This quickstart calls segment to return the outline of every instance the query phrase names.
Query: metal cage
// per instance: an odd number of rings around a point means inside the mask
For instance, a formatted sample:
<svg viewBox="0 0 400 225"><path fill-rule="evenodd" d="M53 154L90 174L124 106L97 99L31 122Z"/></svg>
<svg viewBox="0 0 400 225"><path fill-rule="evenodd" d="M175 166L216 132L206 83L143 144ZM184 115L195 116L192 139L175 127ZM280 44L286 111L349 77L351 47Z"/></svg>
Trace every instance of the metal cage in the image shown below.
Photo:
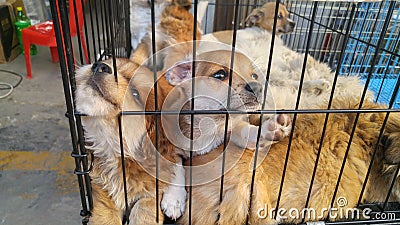
<svg viewBox="0 0 400 225"><path fill-rule="evenodd" d="M292 18L297 24L294 32L283 37L285 44L295 51L301 52L329 65L336 72L335 76L359 76L365 83L364 96L367 89L374 91L376 101L386 104L386 108L377 111L388 114L395 113L400 113L400 96L399 92L400 80L400 3L395 1L294 1L284 1L289 4L288 8ZM75 110L75 69L84 63L83 50L79 39L73 42L69 34L69 18L66 0L50 0L51 9L60 57L60 64L67 109L66 117L69 121L73 150L72 155L75 159L75 173L78 179L79 188L82 207L80 214L83 218L82 224L87 224L90 219L90 213L93 207L90 174L92 166L91 154L85 147L85 139L81 119L82 115ZM93 63L102 58L129 57L131 50L131 42L129 8L129 0L69 0L73 1L81 1L85 15L84 31L89 55L89 62ZM242 21L251 10L262 5L263 1L239 0L234 1L210 0L201 27L206 34L218 30L243 28ZM397 181L395 176L388 191L386 201L363 206L358 201L358 208L371 207L375 213L391 213L395 216L391 220L331 221L327 220L324 224L400 224L400 208L398 203L387 202L393 187ZM359 116L363 113L376 111L361 107L357 110L336 109L316 110L299 110L297 108L293 110L278 110L277 113L294 113L294 123L298 122L296 118L298 114L313 113L322 113L327 115L335 113L347 113L354 114L356 123ZM278 208L284 182L285 168L282 177L277 205ZM199 1L194 0L192 12L196 14ZM290 143L286 154L285 169L288 163L290 148ZM160 115L159 111L145 112L145 114ZM221 11L225 11L226 15L222 18L217 16ZM151 17L154 31L155 18L152 12ZM252 177L251 192L254 184L255 169ZM121 112L119 116L129 116L129 112ZM341 172L336 186L335 195L340 182ZM154 0L148 2L154 11ZM310 178L311 182L310 191L316 173ZM342 171L346 163L346 155L342 164ZM258 111L259 115L272 112ZM193 115L197 113L192 110L187 113ZM191 198L191 186L189 190L188 198ZM364 188L360 194L360 201L363 194ZM250 202L253 193L249 193ZM380 140L384 129L381 129ZM364 184L369 180L367 175ZM400 168L397 164L397 174ZM305 198L310 199L310 193ZM219 113L210 111L205 113ZM223 114L228 112L218 112Z"/></svg>

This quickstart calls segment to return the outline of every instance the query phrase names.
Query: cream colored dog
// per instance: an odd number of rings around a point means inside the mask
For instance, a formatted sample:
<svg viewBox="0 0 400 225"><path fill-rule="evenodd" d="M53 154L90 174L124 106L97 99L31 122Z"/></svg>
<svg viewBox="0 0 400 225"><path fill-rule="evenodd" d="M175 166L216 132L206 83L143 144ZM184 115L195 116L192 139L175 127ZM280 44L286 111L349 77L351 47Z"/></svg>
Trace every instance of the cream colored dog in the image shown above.
<svg viewBox="0 0 400 225"><path fill-rule="evenodd" d="M303 64L305 58L304 54L295 52L284 45L281 39L277 36L275 39L269 81L269 85L279 87L287 91L282 96L282 91L276 92L271 91L271 93L276 99L277 108L293 109L296 104L297 95L299 90ZM268 3L252 12L246 20L254 26L237 31L236 46L235 50L248 56L266 75L271 45L273 20L275 11L275 3ZM313 108L319 106L328 100L330 96L335 75L327 65L319 62L310 56L308 56L306 66L300 101L299 108ZM233 31L221 31L201 36L204 42L199 47L199 53L219 49L231 50L231 44ZM362 81L357 77L339 76L335 88L335 96L352 96L359 99L364 88ZM292 22L287 19L289 15L284 5L279 5L276 34L280 34L292 31ZM372 100L372 93L367 91L367 99ZM225 43L225 46L219 43Z"/></svg>

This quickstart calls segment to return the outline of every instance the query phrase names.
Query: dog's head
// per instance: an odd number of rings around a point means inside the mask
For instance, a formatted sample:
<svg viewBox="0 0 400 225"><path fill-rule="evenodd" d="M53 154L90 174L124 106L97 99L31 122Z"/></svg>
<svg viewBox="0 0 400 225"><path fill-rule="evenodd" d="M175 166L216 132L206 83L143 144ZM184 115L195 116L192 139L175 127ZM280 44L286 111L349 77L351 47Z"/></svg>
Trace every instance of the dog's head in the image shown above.
<svg viewBox="0 0 400 225"><path fill-rule="evenodd" d="M257 26L270 32L272 32L273 28L275 14L276 2L270 2L265 4L260 8L254 9L246 19L246 26ZM289 19L289 13L285 5L279 3L279 8L277 14L276 34L278 35L286 33L289 33L293 31L295 26L295 22Z"/></svg>
<svg viewBox="0 0 400 225"><path fill-rule="evenodd" d="M143 105L141 102L145 99L140 99L140 95L139 90L142 90L146 86L138 82L130 82L134 73L148 73L147 70L125 59L116 59L117 77L115 77L113 64L111 59L106 61L96 62L91 65L87 65L82 67L75 72L77 73L76 80L77 84L76 95L76 107L79 112L91 116L102 116L117 115L123 108L127 110L143 110Z"/></svg>
<svg viewBox="0 0 400 225"><path fill-rule="evenodd" d="M221 50L216 51L206 52L197 56L194 65L195 78L192 80L192 59L186 59L177 63L165 73L165 80L175 87L169 93L164 103L165 110L190 110L192 101L192 89L194 89L194 110L223 110L227 109L244 111L249 110L256 110L260 109L260 102L262 94L263 77L246 56L240 53L234 53L234 62L232 68L232 76L230 77L231 57L231 51ZM169 130L171 142L180 148L186 150L190 149L190 145L191 125L193 125L193 151L197 154L205 154L219 145L222 141L224 137L225 123L226 119L225 114L200 114L194 116L192 121L191 115L175 116L164 116L163 127ZM233 128L229 124L227 133ZM239 116L243 115L232 115L228 118ZM231 87L228 83L231 78Z"/></svg>
<svg viewBox="0 0 400 225"><path fill-rule="evenodd" d="M151 72L144 68L125 59L116 59L117 79L114 75L114 68L112 60L97 62L92 65L87 65L77 70L76 83L76 110L81 113L86 115L82 117L82 122L85 132L86 142L90 143L89 147L94 151L95 155L111 158L120 154L119 146L118 123L118 115L122 110L139 111L143 111L147 95L152 85L152 80ZM140 144L143 135L147 132L146 127L145 119L143 115L137 116L122 116L123 135L130 138L125 139L126 155L133 156L135 150ZM135 79L131 78L135 73Z"/></svg>
<svg viewBox="0 0 400 225"><path fill-rule="evenodd" d="M255 110L259 109L262 92L263 77L246 56L240 53L235 53L232 71L231 86L229 86L231 58L231 51L219 50L217 51L205 52L196 57L195 68L195 79L192 79L192 60L187 59L178 63L166 72L165 78L171 85L175 86L179 85L184 91L187 97L191 99L192 93L192 85L194 82L194 109L222 110L227 108L229 103L229 108L233 110ZM231 97L228 99L228 92L230 92Z"/></svg>
<svg viewBox="0 0 400 225"><path fill-rule="evenodd" d="M192 4L190 0L172 0L172 4L174 4L184 8L187 10L190 10L192 6Z"/></svg>

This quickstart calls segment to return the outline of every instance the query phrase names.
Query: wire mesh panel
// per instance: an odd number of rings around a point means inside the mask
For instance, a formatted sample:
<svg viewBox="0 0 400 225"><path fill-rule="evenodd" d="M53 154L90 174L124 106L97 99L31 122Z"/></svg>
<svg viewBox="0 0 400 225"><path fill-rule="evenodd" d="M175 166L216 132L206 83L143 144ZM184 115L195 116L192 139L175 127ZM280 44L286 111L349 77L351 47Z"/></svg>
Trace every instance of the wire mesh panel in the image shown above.
<svg viewBox="0 0 400 225"><path fill-rule="evenodd" d="M328 63L334 70L340 63L340 75L360 76L365 81L372 70L372 79L368 87L375 92L377 102L388 103L395 87L399 72L398 58L399 52L398 42L399 36L399 5L397 2L392 13L388 15L390 1L359 2L357 6L354 19L349 18L350 14L349 8L352 3L340 2L331 2L327 1L318 5L317 17L313 32L313 43L314 49L310 49L310 54L319 60ZM297 51L304 52L305 28L309 27L310 19L310 13L312 9L312 3L304 1L292 1L290 9L295 20L298 21L296 30L291 34L286 36L285 39L288 46ZM384 23L389 16L390 21L384 39L376 64L373 68L371 61L376 51L377 46ZM345 37L344 32L347 23L352 23L350 38L346 46L342 50L342 44ZM338 62L338 57L343 50L345 53L341 62ZM394 107L399 108L399 99L396 99Z"/></svg>
<svg viewBox="0 0 400 225"><path fill-rule="evenodd" d="M350 11L349 11L351 4L344 2L332 2L326 1L326 2L319 4L316 14L316 19L314 22L312 46L314 47L309 50L311 55L321 61L326 62L332 67L337 65L336 59L341 51L337 46L341 46L344 38L345 27L349 21ZM308 29L312 21L310 17L313 7L312 2L302 1L293 1L291 4L290 9L293 19L297 22L295 31L284 38L288 46L293 49L300 52L304 52Z"/></svg>
<svg viewBox="0 0 400 225"><path fill-rule="evenodd" d="M372 70L372 75L373 79L368 87L376 93L376 100L384 103L388 103L395 86L395 84L400 72L399 61L399 38L400 26L399 19L400 13L399 9L400 5L397 4L392 14L388 15L389 2L368 2L361 3L359 12L355 19L352 33L356 37L350 40L346 48L346 54L341 67L341 74L361 76L364 80L368 76L368 72ZM382 48L378 50L379 54L375 68L371 68L371 62L373 53L377 51L376 44L380 37L379 33L382 29L384 22L387 17L391 18L382 44ZM394 107L399 107L399 100L397 97Z"/></svg>
<svg viewBox="0 0 400 225"><path fill-rule="evenodd" d="M82 205L83 225L92 219L101 224L102 218L114 218L102 224L139 224L151 218L151 223L204 224L261 224L321 222L327 224L398 224L400 220L399 196L400 184L398 180L399 166L400 120L399 116L400 56L400 4L395 1L284 1L272 1L265 11L253 11L264 6L265 1L236 0L194 1L175 0L167 1L101 0L97 1L71 0L83 2L85 46L80 38L76 41L70 39L67 2L63 0L50 0L59 53L62 75L75 162ZM220 136L207 138L219 144L209 152L196 153L199 133L210 133L193 125L201 122L205 124L218 124ZM249 110L233 107L237 81L243 86L240 95L248 94L258 100ZM253 144L243 146L234 140L239 132L230 126L238 121L242 122L248 117L255 121L239 133L239 138L251 131ZM224 92L219 108L212 108L212 99L198 109L198 96ZM183 126L186 137L168 133L168 127ZM190 80L190 85L165 88L166 82L173 86L179 79ZM281 139L268 139L267 130L283 134ZM187 97L182 107L171 111L163 109L177 105L183 96ZM141 100L141 85L146 85L150 98ZM196 167L199 162L212 165L206 173ZM168 27L168 23L182 20L187 17L191 22ZM252 44L254 33L263 36L262 43ZM197 86L215 79L226 82L222 84ZM178 201L169 202L164 199L166 195L171 198L183 196L183 203ZM234 78L239 70L249 75L245 80ZM168 187L165 177L175 175L175 180ZM257 23L268 16L272 18L265 26ZM88 63L83 58L84 47L89 53ZM212 163L206 160L216 154L220 157ZM332 214L351 210L351 216ZM171 63L170 67L159 67L158 62ZM184 58L173 58L181 53L184 47ZM202 80L214 67L218 69ZM172 102L167 102L166 94L172 96ZM272 108L269 104L271 91L273 101ZM137 51L147 57L137 58ZM229 32L213 33L220 30L234 30ZM210 38L213 42L196 42ZM188 140L179 146L181 139ZM176 3L177 8L167 8ZM179 154L167 155L179 150Z"/></svg>
<svg viewBox="0 0 400 225"><path fill-rule="evenodd" d="M58 44L57 48L60 55L60 65L62 76L67 109L66 115L69 121L73 150L71 156L75 158L75 164L76 168L74 172L77 175L82 206L80 214L83 217L82 224L87 224L89 220L90 212L93 208L92 191L89 174L93 166L89 159L93 160L93 156L91 152L87 150L82 125L81 116L76 113L74 104L76 87L75 70L78 65L82 65L86 63L93 63L97 60L108 58L112 56L126 57L130 51L129 16L129 11L125 10L129 8L129 2L125 1L98 1L70 0L74 3L68 5L74 7L76 17L70 18L67 1L61 0L50 0L51 10L57 42ZM71 39L70 31L75 24L78 33L83 32L86 45L79 35L77 41ZM78 26L80 18L76 12L83 12L84 18L84 27ZM84 62L84 47L89 52L88 61ZM70 19L75 23L68 23ZM82 8L76 8L81 4Z"/></svg>

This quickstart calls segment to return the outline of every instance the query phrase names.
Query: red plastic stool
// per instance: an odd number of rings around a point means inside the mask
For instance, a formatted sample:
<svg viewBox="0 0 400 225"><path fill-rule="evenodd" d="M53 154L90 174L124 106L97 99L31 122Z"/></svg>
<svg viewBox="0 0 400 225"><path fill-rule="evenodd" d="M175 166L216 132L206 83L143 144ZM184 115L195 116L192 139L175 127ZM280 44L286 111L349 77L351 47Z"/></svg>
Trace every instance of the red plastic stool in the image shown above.
<svg viewBox="0 0 400 225"><path fill-rule="evenodd" d="M55 63L59 61L59 57L57 47L53 23L52 21L46 21L29 27L22 30L22 36L27 72L27 78L30 79L32 78L31 64L30 55L30 45L33 44L45 46L49 46L51 54L52 60ZM76 1L76 9L78 17L78 23L79 33L86 62L89 63L87 47L86 44L82 28L84 23L84 18L81 1L80 0L69 0L70 6L69 22L71 38L78 35L77 29L75 21L74 2Z"/></svg>

